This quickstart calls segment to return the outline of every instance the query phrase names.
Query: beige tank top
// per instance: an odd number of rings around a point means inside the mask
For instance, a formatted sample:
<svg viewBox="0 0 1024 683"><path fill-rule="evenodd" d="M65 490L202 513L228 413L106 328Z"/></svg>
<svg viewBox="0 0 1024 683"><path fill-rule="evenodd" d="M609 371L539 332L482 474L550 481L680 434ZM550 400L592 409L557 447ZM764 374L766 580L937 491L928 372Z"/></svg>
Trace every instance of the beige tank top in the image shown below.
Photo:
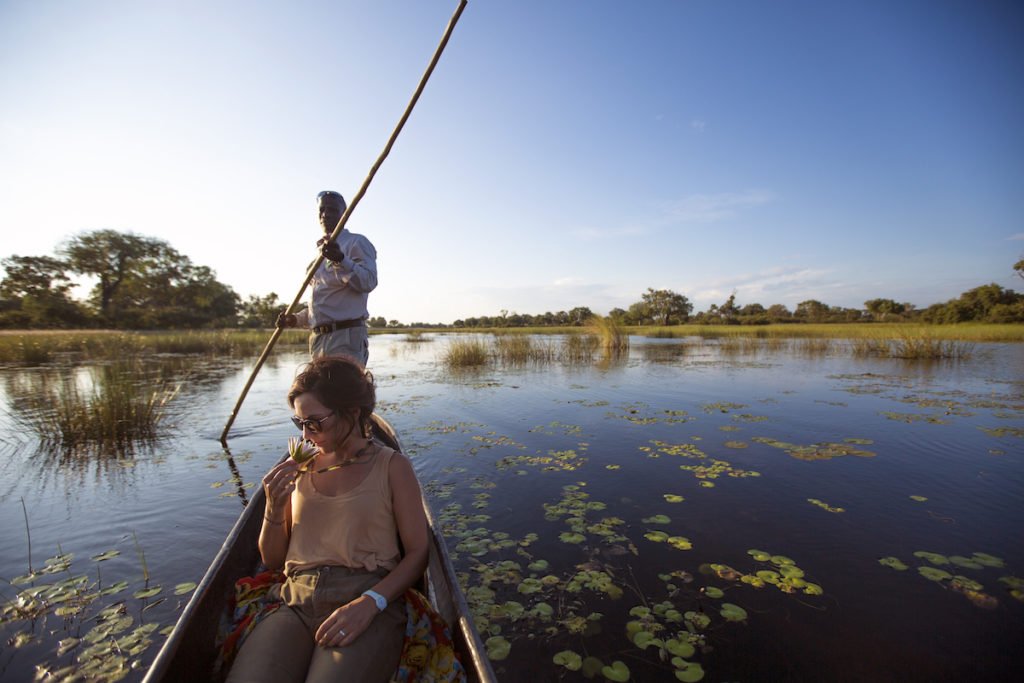
<svg viewBox="0 0 1024 683"><path fill-rule="evenodd" d="M338 496L327 496L316 490L309 475L300 476L291 500L292 528L285 564L285 573L326 565L365 569L371 572L381 568L391 571L400 559L397 528L393 512L391 490L388 473L393 450L382 446L374 459L371 471L356 488Z"/></svg>

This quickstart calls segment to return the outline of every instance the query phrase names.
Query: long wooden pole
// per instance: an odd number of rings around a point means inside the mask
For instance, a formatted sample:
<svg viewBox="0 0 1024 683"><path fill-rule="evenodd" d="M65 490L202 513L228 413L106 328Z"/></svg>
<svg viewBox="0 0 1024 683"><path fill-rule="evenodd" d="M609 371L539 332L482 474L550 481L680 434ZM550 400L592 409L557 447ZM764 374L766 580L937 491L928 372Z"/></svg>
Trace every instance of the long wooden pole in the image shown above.
<svg viewBox="0 0 1024 683"><path fill-rule="evenodd" d="M402 116L392 133L384 149L372 167L359 190L347 207L330 236L328 241L336 240L382 164L387 157L426 85L468 1L460 0L459 4L452 16L437 48ZM255 378L282 333L282 328L276 328L256 364L235 405L220 436L221 443L226 445L228 433ZM301 298L313 276L325 257L321 253L308 270L301 286L293 300L284 312L287 314L297 307Z"/></svg>

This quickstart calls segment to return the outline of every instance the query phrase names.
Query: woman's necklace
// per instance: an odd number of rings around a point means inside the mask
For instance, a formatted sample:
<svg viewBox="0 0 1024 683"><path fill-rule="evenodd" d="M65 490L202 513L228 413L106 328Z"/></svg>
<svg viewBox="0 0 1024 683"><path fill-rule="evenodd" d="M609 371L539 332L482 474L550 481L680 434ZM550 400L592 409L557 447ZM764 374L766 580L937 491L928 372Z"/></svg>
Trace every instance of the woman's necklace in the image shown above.
<svg viewBox="0 0 1024 683"><path fill-rule="evenodd" d="M357 462L373 444L372 440L368 442L350 458L330 466L321 469L315 470L315 474L320 474L335 470L355 464L360 464Z"/></svg>

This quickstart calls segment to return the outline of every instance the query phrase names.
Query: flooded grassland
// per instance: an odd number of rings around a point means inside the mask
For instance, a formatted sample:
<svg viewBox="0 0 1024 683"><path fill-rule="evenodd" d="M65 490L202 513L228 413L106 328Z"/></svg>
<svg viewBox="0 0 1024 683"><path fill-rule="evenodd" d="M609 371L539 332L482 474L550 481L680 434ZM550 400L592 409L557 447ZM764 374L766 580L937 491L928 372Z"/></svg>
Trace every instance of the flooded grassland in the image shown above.
<svg viewBox="0 0 1024 683"><path fill-rule="evenodd" d="M1024 346L979 343L963 358L926 362L860 354L840 340L632 339L627 354L557 353L546 339L519 363L496 354L485 365L450 371L441 361L453 338L427 334L408 344L400 337L373 337L370 364L378 379L379 411L397 428L444 532L500 680L878 680L1013 679L1024 673L1019 653L1024 642L1024 508ZM69 672L91 666L129 681L139 678L248 497L292 433L283 393L304 356L287 351L272 357L249 394L225 451L216 440L251 368L250 360L196 360L163 373L174 393L153 437L126 451L42 448L32 421L45 421L40 387L58 381L55 368L14 366L2 370L5 472L0 478L0 575L6 579L0 678L30 680L37 666Z"/></svg>

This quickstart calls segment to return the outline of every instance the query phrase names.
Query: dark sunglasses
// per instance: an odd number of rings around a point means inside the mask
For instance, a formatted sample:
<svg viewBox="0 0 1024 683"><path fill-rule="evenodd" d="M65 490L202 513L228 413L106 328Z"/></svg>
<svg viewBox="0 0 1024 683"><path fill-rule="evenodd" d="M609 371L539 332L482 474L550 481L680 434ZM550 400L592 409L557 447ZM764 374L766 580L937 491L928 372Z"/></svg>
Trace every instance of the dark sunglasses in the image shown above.
<svg viewBox="0 0 1024 683"><path fill-rule="evenodd" d="M300 419L298 416L291 416L292 423L301 431L305 428L309 430L310 433L320 433L322 430L322 423L331 417L336 413L331 413L323 417L317 418Z"/></svg>

